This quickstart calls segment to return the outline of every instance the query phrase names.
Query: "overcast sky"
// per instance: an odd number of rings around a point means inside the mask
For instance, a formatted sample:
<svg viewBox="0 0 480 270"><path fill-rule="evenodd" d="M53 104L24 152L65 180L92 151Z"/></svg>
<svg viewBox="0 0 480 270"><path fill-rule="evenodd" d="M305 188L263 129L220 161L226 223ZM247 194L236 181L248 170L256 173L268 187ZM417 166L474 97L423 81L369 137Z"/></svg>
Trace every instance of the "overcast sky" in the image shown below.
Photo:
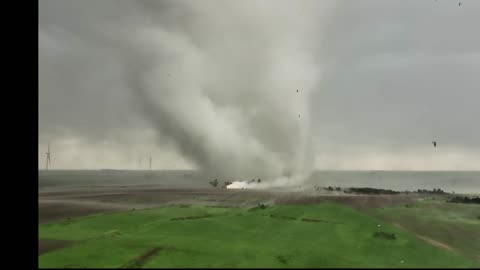
<svg viewBox="0 0 480 270"><path fill-rule="evenodd" d="M148 156L152 156L154 169L222 168L223 172L257 172L265 170L269 173L313 169L392 170L480 170L480 44L480 1L460 1L444 0L272 1L268 0L226 1L201 0L145 1L39 0L39 168L44 168L47 146L50 142L53 169L99 169L104 168L133 169L146 168ZM431 144L437 140L437 149Z"/></svg>

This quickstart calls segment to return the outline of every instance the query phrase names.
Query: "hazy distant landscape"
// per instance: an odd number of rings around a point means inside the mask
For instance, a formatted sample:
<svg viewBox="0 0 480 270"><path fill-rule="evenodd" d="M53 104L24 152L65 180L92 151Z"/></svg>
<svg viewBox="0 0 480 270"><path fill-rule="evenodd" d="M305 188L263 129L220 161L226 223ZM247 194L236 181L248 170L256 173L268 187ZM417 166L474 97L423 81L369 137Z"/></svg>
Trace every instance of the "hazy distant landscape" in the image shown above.
<svg viewBox="0 0 480 270"><path fill-rule="evenodd" d="M471 194L480 194L480 171L463 172L459 171L426 171L422 172L410 171L315 171L302 185L304 189L309 189L313 190L314 186L364 187L391 189L398 191L414 191L418 189L430 189L439 188L447 192ZM87 171L71 170L39 170L39 186L40 190L51 188L61 188L67 186L100 186L123 185L133 186L154 185L160 188L210 188L209 182L216 178L220 181L242 181L258 178L253 176L242 179L234 179L224 176L203 174L197 171L189 170L173 171L161 171L113 170L91 170Z"/></svg>

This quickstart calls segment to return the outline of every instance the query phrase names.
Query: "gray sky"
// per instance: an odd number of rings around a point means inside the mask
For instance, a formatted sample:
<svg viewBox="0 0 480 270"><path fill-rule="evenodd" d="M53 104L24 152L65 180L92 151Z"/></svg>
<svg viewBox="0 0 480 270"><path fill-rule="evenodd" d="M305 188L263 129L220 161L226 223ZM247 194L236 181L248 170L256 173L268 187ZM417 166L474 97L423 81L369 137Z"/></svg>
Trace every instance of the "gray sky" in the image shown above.
<svg viewBox="0 0 480 270"><path fill-rule="evenodd" d="M480 127L476 119L480 114L480 37L476 28L480 23L480 1L468 1L434 0L286 1L217 1L203 0L145 1L39 0L39 169L44 167L47 142L51 144L53 169L139 168L139 158L146 169L148 156L153 155L153 168L160 169L200 168L231 173L256 173L277 174L308 171L313 169L444 170L480 170ZM433 149L432 140L438 141L438 147Z"/></svg>

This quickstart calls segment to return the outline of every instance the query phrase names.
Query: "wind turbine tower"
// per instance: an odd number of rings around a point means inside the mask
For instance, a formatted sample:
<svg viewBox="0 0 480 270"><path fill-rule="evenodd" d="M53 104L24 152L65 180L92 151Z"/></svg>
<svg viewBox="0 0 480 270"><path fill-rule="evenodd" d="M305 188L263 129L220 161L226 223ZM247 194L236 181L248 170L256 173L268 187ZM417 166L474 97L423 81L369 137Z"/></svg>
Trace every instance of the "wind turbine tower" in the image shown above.
<svg viewBox="0 0 480 270"><path fill-rule="evenodd" d="M51 165L51 161L50 157L51 157L50 147L48 143L48 151L46 153L46 170L50 169L49 168L50 163Z"/></svg>
<svg viewBox="0 0 480 270"><path fill-rule="evenodd" d="M151 170L152 162L152 158L150 154L149 161L149 170Z"/></svg>

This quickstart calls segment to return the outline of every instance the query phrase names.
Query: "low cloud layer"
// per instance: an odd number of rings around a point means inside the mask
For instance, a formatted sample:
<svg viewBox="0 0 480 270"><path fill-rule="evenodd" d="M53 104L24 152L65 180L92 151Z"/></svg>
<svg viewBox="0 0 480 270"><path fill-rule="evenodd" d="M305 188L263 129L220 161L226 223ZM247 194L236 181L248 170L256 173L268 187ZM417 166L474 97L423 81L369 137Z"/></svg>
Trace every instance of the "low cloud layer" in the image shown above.
<svg viewBox="0 0 480 270"><path fill-rule="evenodd" d="M475 115L480 115L478 86L480 79L474 72L480 69L480 40L472 30L479 20L480 3L466 0L460 8L449 1L402 1L388 4L384 1L160 1L75 1L41 0L39 14L39 158L43 161L47 142L52 144L53 168L89 168L93 163L97 167L134 168L143 152L154 152L155 168L199 168L210 172L239 176L260 175L264 176L308 175L311 169L479 169L480 151L480 128L475 124ZM438 151L432 153L431 140L439 141Z"/></svg>

